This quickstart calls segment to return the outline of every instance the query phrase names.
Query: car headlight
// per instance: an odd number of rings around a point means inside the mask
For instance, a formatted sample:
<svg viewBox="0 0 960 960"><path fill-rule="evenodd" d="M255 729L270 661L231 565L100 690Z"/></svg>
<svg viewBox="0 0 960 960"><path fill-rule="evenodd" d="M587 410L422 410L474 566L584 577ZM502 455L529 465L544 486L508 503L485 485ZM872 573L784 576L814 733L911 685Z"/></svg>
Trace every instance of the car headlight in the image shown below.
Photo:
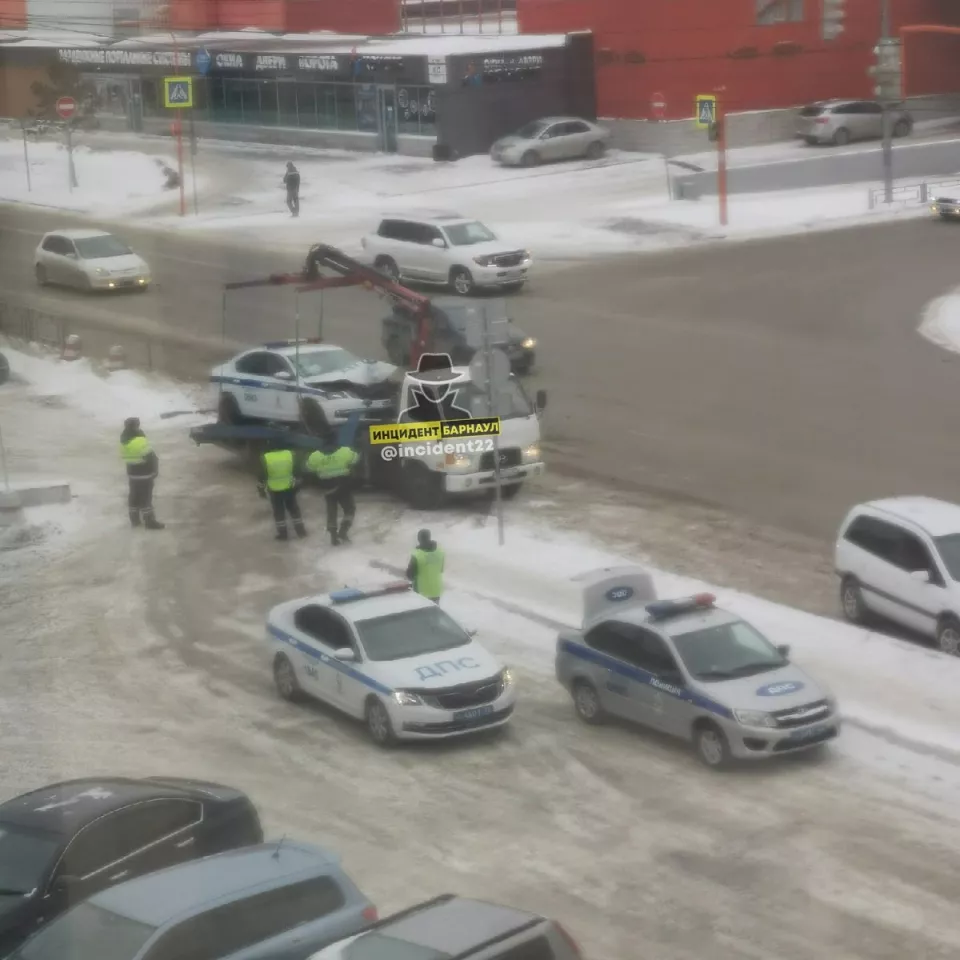
<svg viewBox="0 0 960 960"><path fill-rule="evenodd" d="M399 690L393 692L392 697L395 703L400 706L422 706L424 702L421 697L407 691Z"/></svg>
<svg viewBox="0 0 960 960"><path fill-rule="evenodd" d="M533 349L536 344L536 338L528 337L523 340L521 346L525 349Z"/></svg>
<svg viewBox="0 0 960 960"><path fill-rule="evenodd" d="M522 250L521 253L524 261L530 261L532 258L530 251L526 250Z"/></svg>
<svg viewBox="0 0 960 960"><path fill-rule="evenodd" d="M745 710L735 710L734 715L739 723L746 726L757 727L768 727L775 728L777 725L775 720L771 714L763 711Z"/></svg>
<svg viewBox="0 0 960 960"><path fill-rule="evenodd" d="M541 451L538 444L531 444L523 450L523 458L527 461L538 461L541 455Z"/></svg>
<svg viewBox="0 0 960 960"><path fill-rule="evenodd" d="M456 470L468 470L473 468L476 461L474 456L458 454L446 454L444 464L446 468Z"/></svg>
<svg viewBox="0 0 960 960"><path fill-rule="evenodd" d="M480 266L485 267L491 266L493 263L495 258L491 256L482 256L474 258L474 262Z"/></svg>
<svg viewBox="0 0 960 960"><path fill-rule="evenodd" d="M94 269L97 276L105 277L109 275L109 271L105 268L99 267Z"/></svg>
<svg viewBox="0 0 960 960"><path fill-rule="evenodd" d="M502 685L505 689L514 683L514 676L509 668L504 668L501 672L500 677Z"/></svg>

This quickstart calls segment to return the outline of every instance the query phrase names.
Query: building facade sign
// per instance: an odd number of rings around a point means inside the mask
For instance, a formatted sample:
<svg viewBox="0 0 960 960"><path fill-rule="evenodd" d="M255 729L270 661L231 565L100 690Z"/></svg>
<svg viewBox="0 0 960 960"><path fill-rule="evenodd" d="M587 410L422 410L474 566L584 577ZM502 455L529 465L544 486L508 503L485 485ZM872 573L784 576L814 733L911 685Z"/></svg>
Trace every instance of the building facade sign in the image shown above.
<svg viewBox="0 0 960 960"><path fill-rule="evenodd" d="M257 55L255 62L255 71L287 71L287 59L285 56L273 55Z"/></svg>
<svg viewBox="0 0 960 960"><path fill-rule="evenodd" d="M314 71L336 73L339 68L338 59L334 56L301 56L298 60L298 66L301 71L310 72Z"/></svg>

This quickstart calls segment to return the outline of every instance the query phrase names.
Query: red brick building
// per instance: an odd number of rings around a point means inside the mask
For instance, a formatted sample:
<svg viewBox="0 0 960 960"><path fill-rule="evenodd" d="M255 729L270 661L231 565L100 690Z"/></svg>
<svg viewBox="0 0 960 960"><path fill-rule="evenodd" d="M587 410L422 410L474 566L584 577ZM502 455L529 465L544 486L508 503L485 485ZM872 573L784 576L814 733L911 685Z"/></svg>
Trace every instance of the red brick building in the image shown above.
<svg viewBox="0 0 960 960"><path fill-rule="evenodd" d="M695 95L716 92L729 112L787 107L816 99L872 96L873 82L866 71L874 61L873 49L880 35L881 0L846 0L844 32L835 40L822 39L822 0L517 0L519 25L523 33L559 33L589 29L595 36L598 113L601 117L651 118L654 95L663 94L667 118L690 117ZM909 34L905 48L905 95L960 92L960 36ZM894 30L909 24L960 25L960 3L955 0L890 0Z"/></svg>
<svg viewBox="0 0 960 960"><path fill-rule="evenodd" d="M173 29L210 31L231 30L254 27L273 32L298 33L325 30L337 33L371 35L394 33L400 29L400 5L399 0L294 0L168 0L168 21Z"/></svg>

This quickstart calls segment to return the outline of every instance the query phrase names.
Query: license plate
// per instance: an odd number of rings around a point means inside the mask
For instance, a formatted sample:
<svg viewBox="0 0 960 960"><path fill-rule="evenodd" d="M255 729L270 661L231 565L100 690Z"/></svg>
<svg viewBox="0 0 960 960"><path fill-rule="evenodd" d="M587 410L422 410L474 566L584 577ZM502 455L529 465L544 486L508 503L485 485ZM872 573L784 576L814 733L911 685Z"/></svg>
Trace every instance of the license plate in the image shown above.
<svg viewBox="0 0 960 960"><path fill-rule="evenodd" d="M829 729L829 725L820 725L793 734L788 738L790 741L801 742L816 739L826 733Z"/></svg>
<svg viewBox="0 0 960 960"><path fill-rule="evenodd" d="M460 711L454 713L454 720L472 720L491 715L494 711L493 705L489 705Z"/></svg>

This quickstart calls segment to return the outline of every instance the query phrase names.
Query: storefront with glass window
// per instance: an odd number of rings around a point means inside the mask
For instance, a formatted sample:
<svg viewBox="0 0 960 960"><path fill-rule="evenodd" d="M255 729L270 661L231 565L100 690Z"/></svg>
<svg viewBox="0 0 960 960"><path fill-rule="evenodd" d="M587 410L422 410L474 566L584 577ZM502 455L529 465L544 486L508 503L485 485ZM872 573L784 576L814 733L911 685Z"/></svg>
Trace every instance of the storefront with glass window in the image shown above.
<svg viewBox="0 0 960 960"><path fill-rule="evenodd" d="M145 50L137 41L59 49L0 48L0 57L50 56L78 71L83 113L94 115L101 127L168 134L175 117L182 116L196 136L389 152L429 156L438 142L461 155L487 150L493 140L536 116L571 112L595 117L592 84L577 86L574 77L592 76L592 46L581 37L529 37L530 49L462 55L444 55L445 38L438 38L436 54L404 55L405 40L372 40L349 48L326 41L312 49L293 48L278 37L273 50L243 50L183 45L180 49ZM174 74L193 77L193 109L171 110L163 102L163 78Z"/></svg>

